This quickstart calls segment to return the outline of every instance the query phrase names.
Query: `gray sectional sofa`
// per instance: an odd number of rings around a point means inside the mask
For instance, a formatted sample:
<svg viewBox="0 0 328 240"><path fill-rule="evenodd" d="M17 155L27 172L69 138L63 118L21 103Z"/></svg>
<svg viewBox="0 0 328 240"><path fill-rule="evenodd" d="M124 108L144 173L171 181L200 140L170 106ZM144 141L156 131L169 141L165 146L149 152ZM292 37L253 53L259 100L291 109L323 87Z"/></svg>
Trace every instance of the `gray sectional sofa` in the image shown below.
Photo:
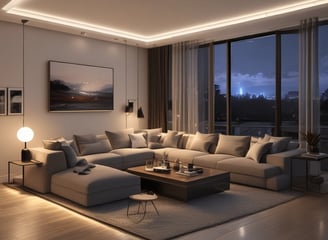
<svg viewBox="0 0 328 240"><path fill-rule="evenodd" d="M290 157L300 154L302 150L298 148L298 144L293 142L287 137L276 137L265 135L262 139L248 136L233 136L221 134L187 134L175 131L164 132L160 128L138 131L131 129L126 129L118 131L107 131L103 134L74 135L72 141L61 138L52 139L43 141L44 146L31 149L33 159L43 162L42 166L32 166L25 169L25 186L42 193L51 192L86 206L90 206L124 198L141 191L140 186L140 178L124 171L130 167L144 165L147 160L162 159L164 155L172 163L180 161L185 164L192 163L197 166L224 170L230 172L231 182L269 189L274 190L282 190L288 188L290 183L290 166L289 161ZM80 161L90 163L93 168L86 166L87 174L79 174L73 171Z"/></svg>

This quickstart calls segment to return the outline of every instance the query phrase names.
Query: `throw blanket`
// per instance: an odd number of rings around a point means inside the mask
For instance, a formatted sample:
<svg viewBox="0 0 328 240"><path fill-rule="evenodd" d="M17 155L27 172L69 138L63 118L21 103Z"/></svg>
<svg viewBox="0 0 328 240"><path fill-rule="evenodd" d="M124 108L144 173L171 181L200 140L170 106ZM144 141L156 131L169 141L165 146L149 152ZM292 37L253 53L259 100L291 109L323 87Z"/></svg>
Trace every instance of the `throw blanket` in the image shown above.
<svg viewBox="0 0 328 240"><path fill-rule="evenodd" d="M80 159L76 164L73 169L73 172L81 175L85 175L90 173L91 169L92 168L96 167L96 165L91 163L88 163L86 159Z"/></svg>

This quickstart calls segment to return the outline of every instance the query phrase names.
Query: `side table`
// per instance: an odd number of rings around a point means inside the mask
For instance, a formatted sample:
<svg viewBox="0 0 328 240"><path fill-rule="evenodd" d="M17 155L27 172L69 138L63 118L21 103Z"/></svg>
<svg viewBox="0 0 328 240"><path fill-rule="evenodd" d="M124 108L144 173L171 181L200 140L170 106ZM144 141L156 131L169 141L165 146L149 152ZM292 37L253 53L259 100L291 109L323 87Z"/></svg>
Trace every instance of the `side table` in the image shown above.
<svg viewBox="0 0 328 240"><path fill-rule="evenodd" d="M36 160L32 160L27 162L23 162L20 160L15 160L13 161L8 161L8 183L11 183L11 166L12 164L15 165L22 167L22 186L24 186L24 178L25 168L26 166L30 166L34 165L41 166L42 164L43 163Z"/></svg>
<svg viewBox="0 0 328 240"><path fill-rule="evenodd" d="M156 206L154 202L158 197L155 193L140 193L138 194L130 195L129 197L127 211L127 216L133 215L137 215L141 214L141 217L138 222L141 222L144 218L146 214L147 210L147 203L150 202L154 208L158 216L159 214L159 213ZM130 200L133 200L138 202L138 208L137 213L130 213ZM142 204L143 202L143 212L140 212L140 208Z"/></svg>
<svg viewBox="0 0 328 240"><path fill-rule="evenodd" d="M296 161L301 161L299 160L305 161L305 177L306 181L305 186L306 191L310 190L309 189L309 166L310 162L314 161L318 162L319 161L321 166L321 161L326 160L328 159L328 154L324 153L313 154L311 153L304 153L299 155L291 157L290 168L290 172L291 170L290 177L290 183L291 189L293 186L293 162Z"/></svg>

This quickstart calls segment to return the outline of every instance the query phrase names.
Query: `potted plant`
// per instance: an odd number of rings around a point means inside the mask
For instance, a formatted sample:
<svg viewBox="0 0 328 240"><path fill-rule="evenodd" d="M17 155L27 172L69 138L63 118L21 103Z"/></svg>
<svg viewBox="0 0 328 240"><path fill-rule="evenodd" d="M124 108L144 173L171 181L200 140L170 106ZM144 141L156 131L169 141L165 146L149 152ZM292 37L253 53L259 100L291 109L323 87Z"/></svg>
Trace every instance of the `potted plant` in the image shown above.
<svg viewBox="0 0 328 240"><path fill-rule="evenodd" d="M306 141L308 145L308 152L311 153L319 153L319 145L318 147L320 140L320 134L311 132L312 131L307 131L307 132L303 134L304 138Z"/></svg>

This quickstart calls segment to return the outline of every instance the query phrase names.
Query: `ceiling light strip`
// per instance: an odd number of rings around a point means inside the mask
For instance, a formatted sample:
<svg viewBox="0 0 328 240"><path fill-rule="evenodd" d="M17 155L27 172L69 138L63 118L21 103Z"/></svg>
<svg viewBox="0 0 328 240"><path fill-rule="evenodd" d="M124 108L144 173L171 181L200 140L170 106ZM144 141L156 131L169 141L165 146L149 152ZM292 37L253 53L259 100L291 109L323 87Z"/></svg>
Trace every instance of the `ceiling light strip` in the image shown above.
<svg viewBox="0 0 328 240"><path fill-rule="evenodd" d="M312 0L304 1L279 7L269 10L256 12L251 14L244 15L237 17L219 21L194 26L189 28L177 29L178 30L163 33L149 36L135 34L130 32L122 31L98 25L91 24L79 21L33 11L32 11L14 7L23 1L21 0L12 0L3 9L8 13L17 15L49 22L72 27L95 32L139 41L146 43L149 43L190 34L210 30L222 28L234 25L262 19L279 15L293 12L326 4L328 4L328 0Z"/></svg>

